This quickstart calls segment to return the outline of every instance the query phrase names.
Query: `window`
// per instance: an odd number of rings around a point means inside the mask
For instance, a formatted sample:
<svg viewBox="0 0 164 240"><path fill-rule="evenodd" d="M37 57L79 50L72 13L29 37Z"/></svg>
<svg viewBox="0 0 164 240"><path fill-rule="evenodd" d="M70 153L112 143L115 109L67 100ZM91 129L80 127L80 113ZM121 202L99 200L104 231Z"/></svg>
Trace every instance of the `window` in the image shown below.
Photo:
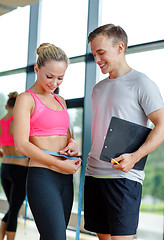
<svg viewBox="0 0 164 240"><path fill-rule="evenodd" d="M66 53L70 57L85 54L86 50L86 44L87 24L88 4L88 0L79 1L75 0L71 0L67 1L63 0L58 1L50 0L42 0L41 14L40 31L40 36L39 43L45 42L49 42L53 43L57 46L61 47Z"/></svg>
<svg viewBox="0 0 164 240"><path fill-rule="evenodd" d="M1 58L0 67L0 72L8 70L13 69L24 67L27 65L27 59L28 41L29 19L29 13L30 7L28 6L23 8L19 8L1 16L0 19L1 32L0 45Z"/></svg>
<svg viewBox="0 0 164 240"><path fill-rule="evenodd" d="M85 74L85 63L83 62L81 63L77 63L71 64L69 65L65 75L64 80L61 86L60 87L60 95L66 99L70 99L84 97L84 92Z"/></svg>
<svg viewBox="0 0 164 240"><path fill-rule="evenodd" d="M143 0L134 1L128 0L124 1L118 0L112 1L106 0L102 0L102 24L113 23L116 25L120 25L127 32L129 40L129 46L141 43L156 41L164 38L163 17L164 0L158 0L155 2L152 0L147 0L141 1Z"/></svg>
<svg viewBox="0 0 164 240"><path fill-rule="evenodd" d="M164 99L164 86L163 65L164 51L162 48L161 50L157 50L142 52L141 53L129 54L126 56L127 60L127 61L131 67L146 74L149 77L157 84L161 92L161 94L163 97Z"/></svg>
<svg viewBox="0 0 164 240"><path fill-rule="evenodd" d="M18 8L15 10L1 16L0 17L1 34L0 43L1 60L0 65L0 72L11 70L13 69L25 67L27 64L28 37L29 23L29 13L30 7L29 6L22 8ZM1 75L0 80L0 119L6 114L5 108L6 102L8 98L8 94L11 92L16 91L20 93L25 90L26 78L26 73L18 73L20 74L6 75ZM6 198L4 192L0 184L0 198Z"/></svg>
<svg viewBox="0 0 164 240"><path fill-rule="evenodd" d="M79 107L77 108L69 108L68 111L70 118L70 130L73 135L73 137L76 141L78 143L79 149L79 155L82 155L82 139L83 123L83 108Z"/></svg>
<svg viewBox="0 0 164 240"><path fill-rule="evenodd" d="M73 134L74 138L78 144L79 148L79 155L83 154L82 153L82 141L83 123L83 108L71 108L69 109L68 110L68 114L69 112L71 122L70 127L70 129ZM73 178L74 182L74 196L73 211L76 212L77 212L78 208L78 197L79 193L80 175L80 169L74 174Z"/></svg>
<svg viewBox="0 0 164 240"><path fill-rule="evenodd" d="M0 89L0 93L2 93L7 97L10 92L17 91L19 93L23 92L24 90L25 92L26 77L26 73L18 73L20 74L16 74L0 77L0 84L1 88Z"/></svg>

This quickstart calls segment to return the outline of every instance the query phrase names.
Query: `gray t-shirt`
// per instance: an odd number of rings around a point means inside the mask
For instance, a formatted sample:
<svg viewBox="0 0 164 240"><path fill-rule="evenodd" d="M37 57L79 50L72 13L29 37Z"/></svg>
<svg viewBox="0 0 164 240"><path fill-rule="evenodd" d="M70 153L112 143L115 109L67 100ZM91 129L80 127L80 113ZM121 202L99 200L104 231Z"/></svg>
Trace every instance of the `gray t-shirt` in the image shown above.
<svg viewBox="0 0 164 240"><path fill-rule="evenodd" d="M100 155L103 145L104 141L109 125L112 115L144 126L148 125L148 119L147 115L159 109L164 107L164 103L159 90L155 83L151 80L144 74L133 69L128 73L122 76L115 79L109 79L109 77L101 81L94 86L92 95L93 109L92 131L91 148L87 162L86 175L89 176L111 178L122 178L122 177L142 183L146 174L142 171L132 169L127 173L112 168L112 164L104 161L100 160Z"/></svg>

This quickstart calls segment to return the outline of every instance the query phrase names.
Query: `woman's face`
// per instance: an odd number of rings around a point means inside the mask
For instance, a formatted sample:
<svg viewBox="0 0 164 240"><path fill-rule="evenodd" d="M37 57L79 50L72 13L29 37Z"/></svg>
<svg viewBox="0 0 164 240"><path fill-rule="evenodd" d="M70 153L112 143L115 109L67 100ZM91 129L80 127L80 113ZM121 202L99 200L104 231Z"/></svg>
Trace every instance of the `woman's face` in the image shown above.
<svg viewBox="0 0 164 240"><path fill-rule="evenodd" d="M46 62L45 65L39 68L37 64L35 64L34 68L35 72L37 75L37 81L43 89L47 92L54 92L54 91L63 81L64 76L67 68L67 64L63 61L56 61L52 60Z"/></svg>

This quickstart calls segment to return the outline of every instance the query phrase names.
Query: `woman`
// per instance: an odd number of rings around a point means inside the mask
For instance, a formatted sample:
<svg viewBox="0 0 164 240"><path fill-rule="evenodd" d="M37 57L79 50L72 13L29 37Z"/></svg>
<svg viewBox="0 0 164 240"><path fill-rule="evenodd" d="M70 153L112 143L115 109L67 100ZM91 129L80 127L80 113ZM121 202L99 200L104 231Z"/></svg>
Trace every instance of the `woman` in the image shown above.
<svg viewBox="0 0 164 240"><path fill-rule="evenodd" d="M77 144L71 138L69 128L70 121L65 102L63 98L54 94L54 90L62 83L68 64L68 59L64 51L52 44L44 43L38 47L37 51L38 57L37 62L34 66L34 70L37 76L37 79L33 86L25 92L19 95L17 99L14 111L14 138L17 150L28 156L30 159L29 170L27 182L27 194L30 207L42 240L66 240L66 230L71 213L73 198L73 174L79 169L81 162L79 158L69 159L70 156L77 156L78 152ZM58 154L63 148L69 158L64 158Z"/></svg>
<svg viewBox="0 0 164 240"><path fill-rule="evenodd" d="M6 107L7 113L0 121L0 145L2 150L1 153L2 160L1 171L1 183L9 203L9 209L2 220L0 228L0 240L4 239L5 235L7 236L7 240L14 240L16 232L17 226L17 221L18 213L23 202L25 198L25 186L27 174L28 164L28 157L24 156L15 150L13 136L13 109L18 93L16 92L12 92L8 95L9 97Z"/></svg>

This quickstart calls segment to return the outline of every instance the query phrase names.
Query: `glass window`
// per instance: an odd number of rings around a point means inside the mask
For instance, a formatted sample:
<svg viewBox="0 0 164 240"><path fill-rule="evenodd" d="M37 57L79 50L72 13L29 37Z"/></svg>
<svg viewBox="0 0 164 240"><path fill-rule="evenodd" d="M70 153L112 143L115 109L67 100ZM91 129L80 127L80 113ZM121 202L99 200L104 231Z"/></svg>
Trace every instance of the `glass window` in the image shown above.
<svg viewBox="0 0 164 240"><path fill-rule="evenodd" d="M128 64L133 68L144 73L154 81L158 86L161 92L161 94L163 97L164 99L164 77L163 73L164 65L163 61L164 55L164 51L162 48L161 50L157 50L149 51L138 53L132 54L128 54L126 57Z"/></svg>
<svg viewBox="0 0 164 240"><path fill-rule="evenodd" d="M24 90L25 92L26 77L26 73L20 73L18 74L17 74L5 76L0 77L0 86L1 86L0 90L0 94L4 94L4 97L5 95L7 99L7 97L10 92L17 91L19 93L23 92Z"/></svg>
<svg viewBox="0 0 164 240"><path fill-rule="evenodd" d="M129 65L131 67L135 69L144 73L157 84L161 92L162 97L164 98L164 78L163 73L164 65L163 61L164 55L164 50L162 49L160 50L156 50L143 52L132 54L127 54L126 56L127 62ZM101 68L97 67L98 73L98 78L97 80L99 81L106 78L109 74L102 74L100 69Z"/></svg>
<svg viewBox="0 0 164 240"><path fill-rule="evenodd" d="M82 153L82 140L83 122L83 108L71 108L73 109L68 109L68 114L69 112L71 122L70 127L71 133L73 133L74 138L76 141L79 147L79 155L83 154ZM77 212L78 208L78 197L79 193L80 175L80 169L74 174L73 178L74 180L74 196L73 211L76 212Z"/></svg>
<svg viewBox="0 0 164 240"><path fill-rule="evenodd" d="M71 64L69 65L67 71L66 69L66 74L65 74L63 83L60 86L60 95L66 99L68 99L79 98L84 97L84 92L85 74L85 63L81 62L83 63L77 63Z"/></svg>
<svg viewBox="0 0 164 240"><path fill-rule="evenodd" d="M2 92L0 92L0 120L7 112L5 108L5 107L7 100L7 96Z"/></svg>
<svg viewBox="0 0 164 240"><path fill-rule="evenodd" d="M4 190L1 184L0 185L0 199L5 199L6 200L7 199L5 194L4 191ZM1 167L1 157L0 159L0 169Z"/></svg>
<svg viewBox="0 0 164 240"><path fill-rule="evenodd" d="M40 43L49 42L53 43L57 46L61 47L66 53L69 57L73 56L82 55L86 53L86 42L87 26L88 4L88 0L79 1L75 0L71 0L67 1L63 0L58 1L50 0L42 0L41 14L40 31L40 40L39 38Z"/></svg>
<svg viewBox="0 0 164 240"><path fill-rule="evenodd" d="M0 72L5 71L10 69L14 69L24 67L27 65L27 59L28 41L29 19L29 12L30 8L31 7L27 6L22 8L18 8L14 10L9 13L5 14L0 17L1 34L0 41L0 51L1 55L0 68Z"/></svg>
<svg viewBox="0 0 164 240"><path fill-rule="evenodd" d="M83 154L82 153L82 136L83 120L83 108L69 108L68 111L70 118L70 130L79 147L79 155Z"/></svg>
<svg viewBox="0 0 164 240"><path fill-rule="evenodd" d="M102 7L101 11L102 19L101 24L112 23L116 25L120 25L127 32L129 40L129 45L133 45L141 43L154 41L159 40L164 38L163 18L164 0L158 0L154 2L153 0L140 0L136 1L126 0L127 1L117 0L113 1L109 0L102 0Z"/></svg>
<svg viewBox="0 0 164 240"><path fill-rule="evenodd" d="M98 82L108 77L109 76L108 72L107 74L103 74L100 69L100 68L96 63L97 73L97 77L96 82Z"/></svg>
<svg viewBox="0 0 164 240"><path fill-rule="evenodd" d="M24 91L25 91L26 75L26 73L19 73L21 74L17 74L6 76L0 77L0 87L1 85L0 92L0 118L2 118L5 114L6 113L5 108L6 102L8 98L8 94L11 92L18 91L16 92L20 93Z"/></svg>
<svg viewBox="0 0 164 240"><path fill-rule="evenodd" d="M143 184L143 189L141 206L140 211L139 225L137 235L137 239L150 240L158 239L159 240L163 240L164 232L163 234L164 214L163 216L164 210L164 173L164 160L163 162L164 156L164 145L163 143L160 147L150 154L149 154L146 166L145 167L145 172L146 176L144 181Z"/></svg>

